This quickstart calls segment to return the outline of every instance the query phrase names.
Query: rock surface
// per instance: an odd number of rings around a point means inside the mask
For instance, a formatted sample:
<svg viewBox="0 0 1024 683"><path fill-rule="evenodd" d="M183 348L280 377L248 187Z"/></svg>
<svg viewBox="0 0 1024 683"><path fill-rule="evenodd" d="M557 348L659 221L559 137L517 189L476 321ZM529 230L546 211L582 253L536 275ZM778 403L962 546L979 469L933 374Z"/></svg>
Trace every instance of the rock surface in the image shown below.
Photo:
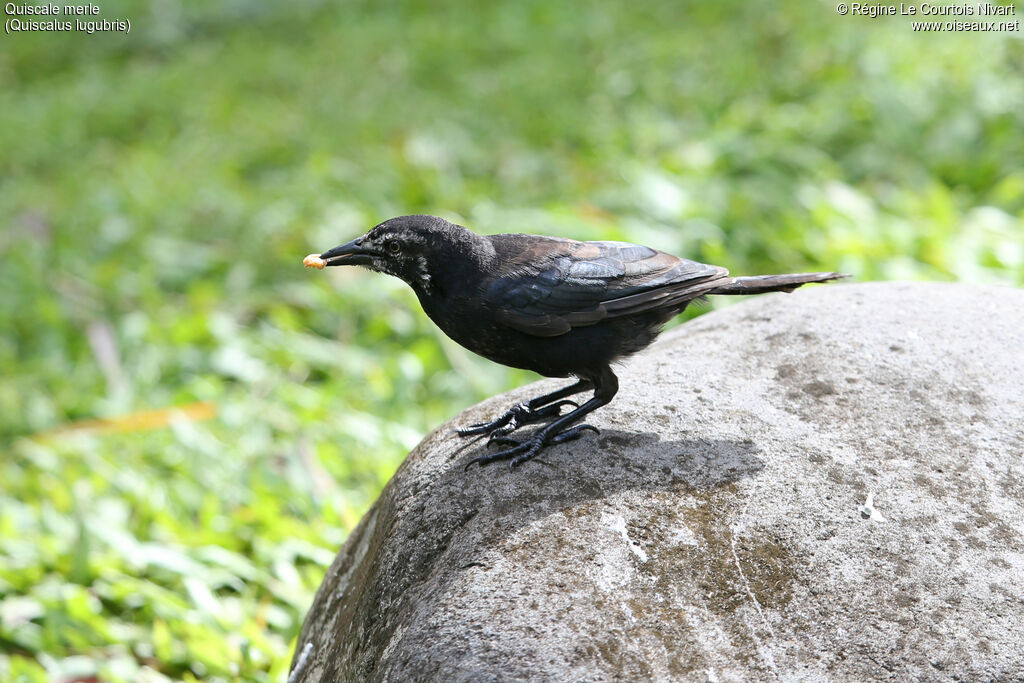
<svg viewBox="0 0 1024 683"><path fill-rule="evenodd" d="M487 401L433 432L413 451L347 542L327 574L298 640L293 681L443 681L1024 680L1024 291L959 285L882 283L831 286L758 297L687 323L620 368L620 395L590 419L603 432L554 448L513 472L501 464L462 472L481 444L465 447L450 429L496 415L513 403L561 385L550 379Z"/></svg>

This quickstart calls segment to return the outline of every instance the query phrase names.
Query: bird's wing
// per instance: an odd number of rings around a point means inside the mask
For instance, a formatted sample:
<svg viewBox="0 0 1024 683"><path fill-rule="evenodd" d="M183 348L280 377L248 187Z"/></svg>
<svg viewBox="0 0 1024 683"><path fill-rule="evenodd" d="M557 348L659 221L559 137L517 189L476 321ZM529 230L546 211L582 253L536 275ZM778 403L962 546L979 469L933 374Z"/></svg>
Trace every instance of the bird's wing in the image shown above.
<svg viewBox="0 0 1024 683"><path fill-rule="evenodd" d="M559 336L576 327L592 325L605 319L680 305L697 297L728 279L726 269L683 259L643 246L621 242L585 242L530 236L508 235L491 238L507 269L487 289L485 297L489 307L501 322L517 330L536 336Z"/></svg>

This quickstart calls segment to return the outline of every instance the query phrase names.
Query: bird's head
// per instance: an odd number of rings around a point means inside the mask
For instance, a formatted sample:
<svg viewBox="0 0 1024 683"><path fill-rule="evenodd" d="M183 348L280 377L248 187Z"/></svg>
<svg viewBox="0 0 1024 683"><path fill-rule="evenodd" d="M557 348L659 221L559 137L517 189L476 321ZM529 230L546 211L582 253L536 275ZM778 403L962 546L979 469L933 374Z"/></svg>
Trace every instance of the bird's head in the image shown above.
<svg viewBox="0 0 1024 683"><path fill-rule="evenodd" d="M468 230L438 217L425 215L412 215L393 218L381 223L360 237L322 253L319 257L325 266L359 265L400 278L415 289L429 292L435 287L435 279L448 268L451 259L480 250L482 238Z"/></svg>

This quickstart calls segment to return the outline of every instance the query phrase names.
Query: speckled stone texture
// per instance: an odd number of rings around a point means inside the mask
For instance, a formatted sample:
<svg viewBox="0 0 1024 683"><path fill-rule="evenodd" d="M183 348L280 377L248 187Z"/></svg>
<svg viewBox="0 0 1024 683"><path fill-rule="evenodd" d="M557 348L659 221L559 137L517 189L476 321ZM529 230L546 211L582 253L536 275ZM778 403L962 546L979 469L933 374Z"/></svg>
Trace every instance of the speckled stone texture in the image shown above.
<svg viewBox="0 0 1024 683"><path fill-rule="evenodd" d="M866 681L1024 681L1024 291L959 285L879 283L823 286L755 298L684 324L620 367L621 393L590 420L603 432L555 447L513 472L501 464L462 472L482 443L466 446L450 430L497 415L511 404L561 385L550 379L487 401L433 432L414 450L342 548L311 608L298 643L293 681Z"/></svg>

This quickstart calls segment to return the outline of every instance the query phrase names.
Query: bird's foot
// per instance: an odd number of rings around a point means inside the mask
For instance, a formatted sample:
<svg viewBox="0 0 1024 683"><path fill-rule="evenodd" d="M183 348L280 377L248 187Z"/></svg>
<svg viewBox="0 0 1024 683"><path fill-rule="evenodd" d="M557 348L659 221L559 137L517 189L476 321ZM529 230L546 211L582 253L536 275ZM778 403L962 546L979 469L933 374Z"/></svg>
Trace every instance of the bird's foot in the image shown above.
<svg viewBox="0 0 1024 683"><path fill-rule="evenodd" d="M518 465L537 456L544 447L577 439L587 430L599 433L598 429L588 424L581 424L569 428L561 432L549 433L542 429L526 439L520 440L511 438L504 435L491 436L487 444L496 443L510 447L500 451L479 456L469 461L465 467L467 471L472 464L479 464L481 467L498 460L510 460L509 467L511 471Z"/></svg>
<svg viewBox="0 0 1024 683"><path fill-rule="evenodd" d="M527 403L517 404L500 417L492 421L475 424L455 432L461 437L473 436L487 434L492 441L511 433L523 425L551 418L557 418L560 414L561 408L567 404L578 408L578 403L565 399L532 410Z"/></svg>

